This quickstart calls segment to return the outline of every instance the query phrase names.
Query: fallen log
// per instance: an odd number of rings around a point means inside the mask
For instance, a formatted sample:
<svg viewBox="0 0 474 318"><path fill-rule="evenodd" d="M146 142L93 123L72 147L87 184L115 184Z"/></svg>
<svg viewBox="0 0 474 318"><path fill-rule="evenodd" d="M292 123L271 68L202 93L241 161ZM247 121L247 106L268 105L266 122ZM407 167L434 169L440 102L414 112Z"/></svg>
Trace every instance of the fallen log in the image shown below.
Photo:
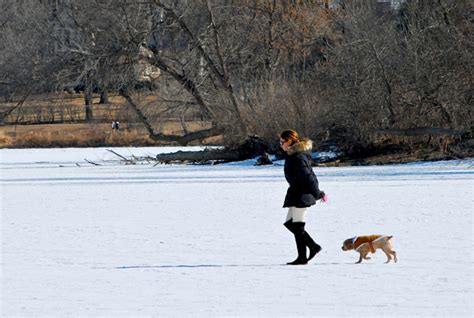
<svg viewBox="0 0 474 318"><path fill-rule="evenodd" d="M178 151L173 153L157 154L156 159L161 163L187 162L200 163L204 163L212 161L238 161L240 157L239 152L226 149L208 149L200 151Z"/></svg>
<svg viewBox="0 0 474 318"><path fill-rule="evenodd" d="M191 162L194 163L221 162L225 162L240 161L259 157L272 152L272 148L278 149L278 147L273 147L257 136L251 136L246 139L244 143L235 147L228 147L221 149L208 149L200 151L180 151L173 153L159 154L155 157L159 163ZM269 164L268 160L263 160L258 164Z"/></svg>

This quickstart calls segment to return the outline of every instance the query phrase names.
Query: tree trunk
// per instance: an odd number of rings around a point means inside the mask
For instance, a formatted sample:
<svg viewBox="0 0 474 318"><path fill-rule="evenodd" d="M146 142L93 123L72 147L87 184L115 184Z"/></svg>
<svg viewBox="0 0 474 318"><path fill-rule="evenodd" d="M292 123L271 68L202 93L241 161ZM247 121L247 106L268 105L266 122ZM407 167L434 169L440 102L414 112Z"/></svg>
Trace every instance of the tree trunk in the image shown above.
<svg viewBox="0 0 474 318"><path fill-rule="evenodd" d="M107 89L103 89L100 94L100 99L99 104L108 104L109 102L108 93Z"/></svg>
<svg viewBox="0 0 474 318"><path fill-rule="evenodd" d="M93 92L92 83L88 80L86 80L86 84L84 90L85 113L85 120L90 122L93 118L93 112L92 108L93 104Z"/></svg>

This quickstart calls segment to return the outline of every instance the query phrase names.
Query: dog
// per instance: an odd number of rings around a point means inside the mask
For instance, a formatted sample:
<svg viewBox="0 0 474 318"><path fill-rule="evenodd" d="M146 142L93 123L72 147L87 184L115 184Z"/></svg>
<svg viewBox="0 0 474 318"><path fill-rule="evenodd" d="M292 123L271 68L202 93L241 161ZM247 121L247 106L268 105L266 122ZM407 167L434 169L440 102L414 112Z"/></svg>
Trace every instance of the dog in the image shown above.
<svg viewBox="0 0 474 318"><path fill-rule="evenodd" d="M391 242L390 242L393 236L377 235L369 235L367 236L358 236L348 239L343 242L342 249L344 251L355 250L360 254L359 259L355 264L361 263L363 259L368 260L371 258L367 256L369 252L375 253L377 249L381 249L385 253L387 257L387 261L385 263L391 262L393 256L394 262L397 262L397 253L393 250Z"/></svg>

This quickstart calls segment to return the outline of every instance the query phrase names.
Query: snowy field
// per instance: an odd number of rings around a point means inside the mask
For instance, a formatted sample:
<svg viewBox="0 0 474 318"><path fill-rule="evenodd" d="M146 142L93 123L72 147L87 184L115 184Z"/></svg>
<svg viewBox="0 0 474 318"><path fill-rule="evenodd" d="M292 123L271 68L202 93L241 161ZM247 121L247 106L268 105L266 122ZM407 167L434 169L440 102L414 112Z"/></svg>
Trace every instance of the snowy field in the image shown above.
<svg viewBox="0 0 474 318"><path fill-rule="evenodd" d="M0 150L1 250L1 317L355 317L473 317L473 218L474 160L363 167L315 168L321 187L329 196L329 203L313 206L308 213L307 230L324 248L309 265L303 266L283 266L297 256L293 236L282 226L287 211L281 207L287 186L283 176L282 161L273 166L254 167L251 162L214 166L172 165L123 165L114 155L103 149ZM342 240L364 234L393 234L393 245L398 254L398 263L385 264L385 255L379 251L368 261L357 265L358 253L341 251ZM177 150L166 148L115 148L123 156L151 154ZM83 159L100 164L96 167Z"/></svg>

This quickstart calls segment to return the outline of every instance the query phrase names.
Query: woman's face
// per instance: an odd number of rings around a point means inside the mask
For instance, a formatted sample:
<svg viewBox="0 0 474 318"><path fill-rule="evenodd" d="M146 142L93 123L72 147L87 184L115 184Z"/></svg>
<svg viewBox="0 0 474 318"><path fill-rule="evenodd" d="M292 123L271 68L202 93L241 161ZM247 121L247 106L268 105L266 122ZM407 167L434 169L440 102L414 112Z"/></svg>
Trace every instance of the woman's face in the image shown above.
<svg viewBox="0 0 474 318"><path fill-rule="evenodd" d="M288 149L291 143L289 140L285 140L280 138L280 147L286 152Z"/></svg>

